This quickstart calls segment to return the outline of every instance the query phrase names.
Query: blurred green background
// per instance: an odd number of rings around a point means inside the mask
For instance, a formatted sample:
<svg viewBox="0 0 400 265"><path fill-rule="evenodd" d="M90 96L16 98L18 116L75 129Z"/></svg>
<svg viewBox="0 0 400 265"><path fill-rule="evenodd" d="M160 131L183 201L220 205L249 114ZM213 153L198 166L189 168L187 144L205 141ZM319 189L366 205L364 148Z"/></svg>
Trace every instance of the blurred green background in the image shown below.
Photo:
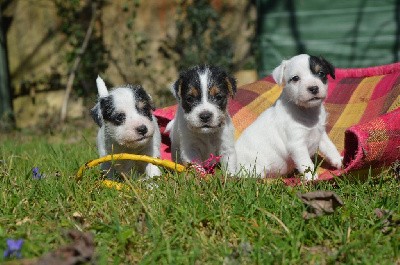
<svg viewBox="0 0 400 265"><path fill-rule="evenodd" d="M257 59L259 72L261 76L267 75L284 58L290 57L294 54L301 53L308 53L316 55L321 55L329 59L337 67L345 68L364 67L386 64L399 61L400 51L400 0L385 0L379 1L357 0L349 1L345 0L325 1L312 0L304 1L287 0L283 1L257 0L258 21L257 34L259 42L260 55Z"/></svg>

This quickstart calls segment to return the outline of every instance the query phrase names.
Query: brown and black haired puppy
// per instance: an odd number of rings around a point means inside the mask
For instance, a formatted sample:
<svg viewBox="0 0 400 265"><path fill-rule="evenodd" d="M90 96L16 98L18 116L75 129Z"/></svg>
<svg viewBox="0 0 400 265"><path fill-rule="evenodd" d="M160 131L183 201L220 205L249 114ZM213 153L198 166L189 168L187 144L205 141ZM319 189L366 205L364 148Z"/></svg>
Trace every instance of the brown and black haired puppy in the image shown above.
<svg viewBox="0 0 400 265"><path fill-rule="evenodd" d="M234 145L234 128L229 114L227 110L228 99L236 94L236 80L221 68L214 66L200 65L189 69L180 73L179 77L172 87L172 91L178 102L178 107L177 112L173 120L167 125L167 131L170 131L172 157L176 161L182 163L200 162L209 158L210 154L221 156L221 164L224 169L231 173L235 173L236 169L236 153Z"/></svg>

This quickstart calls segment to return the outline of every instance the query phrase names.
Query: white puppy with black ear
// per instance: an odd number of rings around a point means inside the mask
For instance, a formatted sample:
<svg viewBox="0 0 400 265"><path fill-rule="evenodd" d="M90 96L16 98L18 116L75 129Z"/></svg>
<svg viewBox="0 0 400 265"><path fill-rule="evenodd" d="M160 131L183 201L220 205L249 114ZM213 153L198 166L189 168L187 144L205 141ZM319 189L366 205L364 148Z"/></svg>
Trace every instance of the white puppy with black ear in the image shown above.
<svg viewBox="0 0 400 265"><path fill-rule="evenodd" d="M342 158L335 146L329 138L325 129L327 114L323 105L323 101L327 95L327 74L335 79L334 67L327 61L321 57L310 56L306 54L302 54L283 61L273 72L272 75L277 84L283 86L283 91L275 104L262 113L249 127L245 129L236 142L236 148L238 155L238 163L240 167L249 173L254 173L261 177L276 176L289 173L296 169L309 181L317 177L312 158L318 150L335 168L342 168Z"/></svg>
<svg viewBox="0 0 400 265"><path fill-rule="evenodd" d="M109 92L103 80L99 76L96 80L99 96L97 104L91 110L91 115L100 128L97 137L97 146L100 157L111 154L126 153L156 157L160 157L160 151L161 137L157 121L152 112L154 108L151 98L140 85L128 85L115 88ZM115 172L129 174L132 170L139 174L146 174L146 176L151 177L162 174L157 166L138 161L124 160L118 160L112 165L108 162L102 164L102 169L108 172L108 176L112 177Z"/></svg>
<svg viewBox="0 0 400 265"><path fill-rule="evenodd" d="M227 110L227 105L229 97L233 97L236 92L236 80L219 67L202 65L194 67L180 73L178 80L172 85L172 91L178 102L177 112L174 118L167 126L166 130L170 132L171 146L172 159L180 163L202 162L209 158L211 153L221 157L221 165L223 169L230 173L235 173L236 169L236 152L234 146L234 128L229 114Z"/></svg>

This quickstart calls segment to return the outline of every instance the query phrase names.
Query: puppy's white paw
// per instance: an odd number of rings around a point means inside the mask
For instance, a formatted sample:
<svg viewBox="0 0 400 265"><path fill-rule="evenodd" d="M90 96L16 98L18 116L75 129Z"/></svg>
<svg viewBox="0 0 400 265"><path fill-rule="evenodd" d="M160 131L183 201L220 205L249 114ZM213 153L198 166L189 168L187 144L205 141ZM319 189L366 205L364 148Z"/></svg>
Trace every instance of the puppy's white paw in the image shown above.
<svg viewBox="0 0 400 265"><path fill-rule="evenodd" d="M304 175L304 180L309 181L315 180L318 179L318 175L317 173L313 174L312 172L308 171L309 172L305 172Z"/></svg>
<svg viewBox="0 0 400 265"><path fill-rule="evenodd" d="M161 174L161 173L160 169L156 166L152 164L148 164L146 168L146 175L149 177L160 176Z"/></svg>
<svg viewBox="0 0 400 265"><path fill-rule="evenodd" d="M338 169L341 169L343 165L343 156L339 156L341 155L337 156L333 158L331 158L331 165Z"/></svg>
<svg viewBox="0 0 400 265"><path fill-rule="evenodd" d="M230 163L230 165L229 163L225 169L227 175L230 176L234 176L237 170L236 169L236 164Z"/></svg>

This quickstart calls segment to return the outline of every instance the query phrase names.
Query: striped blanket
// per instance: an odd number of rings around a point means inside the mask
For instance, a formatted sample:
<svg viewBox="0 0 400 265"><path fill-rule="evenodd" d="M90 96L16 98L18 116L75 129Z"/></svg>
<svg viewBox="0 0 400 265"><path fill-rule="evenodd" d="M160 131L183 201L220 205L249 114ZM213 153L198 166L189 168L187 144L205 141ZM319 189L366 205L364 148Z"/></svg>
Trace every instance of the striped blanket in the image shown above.
<svg viewBox="0 0 400 265"><path fill-rule="evenodd" d="M345 173L360 170L380 169L400 159L400 63L368 68L348 69L336 69L336 79L329 79L328 95L325 101L325 106L328 113L327 132L338 149L344 156L344 168L340 170L331 170L323 165L319 170L319 180L328 180ZM240 87L234 99L230 101L229 109L235 128L235 138L237 139L241 134L257 117L261 113L275 102L282 90L273 80L271 75L256 82ZM170 159L170 143L168 135L164 133L166 124L174 117L176 105L156 110L155 114L158 119L162 135L162 158ZM288 178L284 181L290 183L297 180L297 178Z"/></svg>

